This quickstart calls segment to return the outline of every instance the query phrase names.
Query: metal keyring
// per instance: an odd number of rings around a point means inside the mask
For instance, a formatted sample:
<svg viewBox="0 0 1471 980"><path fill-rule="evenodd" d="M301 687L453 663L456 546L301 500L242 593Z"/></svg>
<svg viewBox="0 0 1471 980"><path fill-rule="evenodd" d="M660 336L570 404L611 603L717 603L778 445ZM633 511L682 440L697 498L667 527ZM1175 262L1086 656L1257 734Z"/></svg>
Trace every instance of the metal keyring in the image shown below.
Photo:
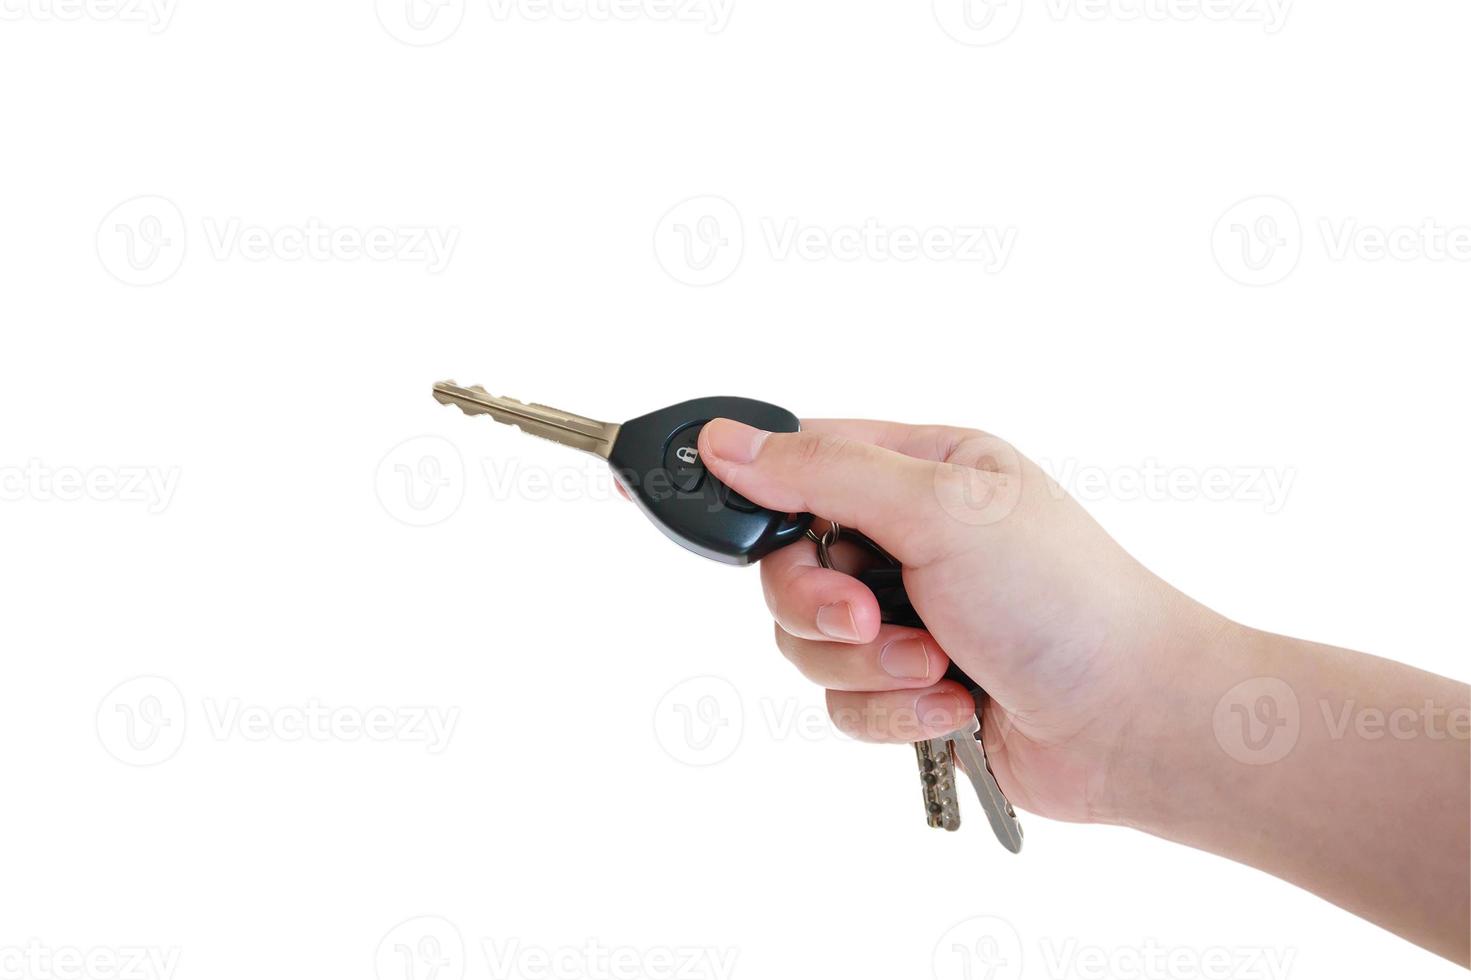
<svg viewBox="0 0 1471 980"><path fill-rule="evenodd" d="M842 534L841 527L837 522L832 522L828 530L819 536L809 527L806 532L806 536L816 544L820 564L825 568L833 568L829 552L831 545L836 543Z"/></svg>

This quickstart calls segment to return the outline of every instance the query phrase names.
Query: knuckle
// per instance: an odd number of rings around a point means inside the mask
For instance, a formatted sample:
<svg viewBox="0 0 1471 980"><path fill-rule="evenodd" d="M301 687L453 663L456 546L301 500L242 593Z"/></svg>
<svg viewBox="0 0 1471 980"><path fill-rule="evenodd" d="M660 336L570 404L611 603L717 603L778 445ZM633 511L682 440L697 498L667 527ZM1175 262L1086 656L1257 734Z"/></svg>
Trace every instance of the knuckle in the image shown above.
<svg viewBox="0 0 1471 980"><path fill-rule="evenodd" d="M886 699L871 693L848 693L830 688L827 692L827 705L829 716L836 728L848 736L864 742L886 743L901 738L893 731L891 714L886 705Z"/></svg>
<svg viewBox="0 0 1471 980"><path fill-rule="evenodd" d="M867 731L866 720L861 701L845 695L841 692L829 689L826 693L826 704L829 717L838 730L851 737L865 739L872 738Z"/></svg>
<svg viewBox="0 0 1471 980"><path fill-rule="evenodd" d="M1021 467L1021 457L1015 447L1000 437L977 430L963 430L944 457L943 462L967 468L999 473L1017 473Z"/></svg>
<svg viewBox="0 0 1471 980"><path fill-rule="evenodd" d="M826 571L818 565L792 565L781 578L781 583L783 590L793 589L802 584L804 580L819 572Z"/></svg>
<svg viewBox="0 0 1471 980"><path fill-rule="evenodd" d="M786 631L779 622L773 622L775 646L786 656L790 659L794 654L796 637Z"/></svg>
<svg viewBox="0 0 1471 980"><path fill-rule="evenodd" d="M778 623L777 632L777 645L785 657L805 679L826 688L844 690L841 670L835 670L835 665L826 657L821 655L814 643L787 632Z"/></svg>

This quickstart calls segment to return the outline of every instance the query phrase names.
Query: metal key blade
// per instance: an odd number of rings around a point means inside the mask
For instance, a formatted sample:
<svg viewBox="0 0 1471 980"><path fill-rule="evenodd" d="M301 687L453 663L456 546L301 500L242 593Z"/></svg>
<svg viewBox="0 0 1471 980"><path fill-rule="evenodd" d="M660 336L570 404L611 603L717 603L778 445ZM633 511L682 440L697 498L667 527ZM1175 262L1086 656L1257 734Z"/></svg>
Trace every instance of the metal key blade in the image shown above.
<svg viewBox="0 0 1471 980"><path fill-rule="evenodd" d="M933 828L942 828L948 831L957 831L960 825L959 800L955 780L955 769L949 745L942 738L913 743L921 775L922 791L928 825Z"/></svg>
<svg viewBox="0 0 1471 980"><path fill-rule="evenodd" d="M491 395L481 386L461 387L452 380L434 384L433 397L443 404L457 406L468 415L485 414L502 423L515 426L530 434L591 453L605 459L609 456L621 426L592 419L549 407Z"/></svg>
<svg viewBox="0 0 1471 980"><path fill-rule="evenodd" d="M1018 853L1022 845L1022 829L1011 805L995 780L985 756L984 749L979 739L980 726L978 718L972 718L966 726L946 736L954 747L957 759L973 785L998 840L1012 853Z"/></svg>

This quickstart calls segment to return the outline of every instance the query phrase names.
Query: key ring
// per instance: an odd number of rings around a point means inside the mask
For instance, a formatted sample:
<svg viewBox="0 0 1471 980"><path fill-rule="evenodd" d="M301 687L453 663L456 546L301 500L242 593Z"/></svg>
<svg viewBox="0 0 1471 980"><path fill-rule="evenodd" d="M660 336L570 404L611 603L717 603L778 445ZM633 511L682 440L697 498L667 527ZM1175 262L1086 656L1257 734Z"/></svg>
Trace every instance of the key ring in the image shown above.
<svg viewBox="0 0 1471 980"><path fill-rule="evenodd" d="M842 532L841 526L835 522L831 522L829 528L820 535L815 532L809 527L805 532L806 536L816 544L819 561L823 568L833 569L829 551L831 545L836 543L840 537Z"/></svg>
<svg viewBox="0 0 1471 980"><path fill-rule="evenodd" d="M834 567L831 560L830 549L844 534L842 527L836 522L831 522L828 530L819 535L809 527L805 533L806 537L816 544L819 560L822 567L830 569ZM893 568L900 568L900 563L883 548L866 535L858 531L850 530L846 532L847 538L870 551L885 564Z"/></svg>

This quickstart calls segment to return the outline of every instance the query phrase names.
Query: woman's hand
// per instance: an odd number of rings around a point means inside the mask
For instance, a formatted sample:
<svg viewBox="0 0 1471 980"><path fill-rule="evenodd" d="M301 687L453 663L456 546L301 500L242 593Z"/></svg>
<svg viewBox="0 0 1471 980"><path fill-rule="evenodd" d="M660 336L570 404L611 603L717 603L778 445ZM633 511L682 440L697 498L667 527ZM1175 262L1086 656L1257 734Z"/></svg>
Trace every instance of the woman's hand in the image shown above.
<svg viewBox="0 0 1471 980"><path fill-rule="evenodd" d="M848 573L822 568L810 541L782 549L761 563L765 597L777 624L777 646L807 677L827 688L829 709L838 727L862 739L909 742L958 728L974 708L967 691L942 676L952 660L987 691L995 708L984 713L983 740L997 780L1014 804L1065 821L1113 819L1109 773L1130 723L1166 646L1185 629L1212 629L1212 614L1175 592L1132 559L1054 482L1002 440L981 431L877 422L808 420L799 434L769 434L738 423L717 419L700 436L701 457L714 475L757 503L779 510L806 511L863 531L902 563L906 591L928 630L882 625L874 594ZM852 569L860 554L840 547L835 552L839 568Z"/></svg>
<svg viewBox="0 0 1471 980"><path fill-rule="evenodd" d="M860 553L839 547L834 570L821 567L810 541L792 545L764 559L762 580L780 648L806 676L827 687L830 713L841 729L875 741L915 741L957 729L974 708L964 688L941 678L952 660L989 693L981 734L995 777L1013 804L1056 819L1124 824L1233 858L1295 883L1464 965L1471 961L1467 929L1471 903L1471 695L1466 685L1391 661L1248 629L1219 616L1174 590L1136 562L1039 468L995 436L971 430L852 421L809 421L802 433L774 434L716 419L701 432L700 453L710 472L738 492L769 509L811 513L864 532L902 563L906 591L927 630L882 625L875 596L851 574ZM1399 718L1393 738L1354 719Z"/></svg>

